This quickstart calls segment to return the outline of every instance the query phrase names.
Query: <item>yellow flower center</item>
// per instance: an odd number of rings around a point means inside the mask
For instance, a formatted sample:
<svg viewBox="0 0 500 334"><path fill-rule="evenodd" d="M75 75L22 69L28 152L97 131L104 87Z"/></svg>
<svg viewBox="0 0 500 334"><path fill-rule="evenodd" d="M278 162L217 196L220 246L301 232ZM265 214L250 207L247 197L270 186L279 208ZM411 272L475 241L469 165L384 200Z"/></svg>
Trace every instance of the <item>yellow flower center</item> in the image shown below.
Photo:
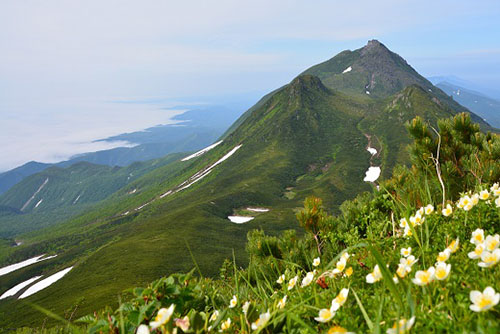
<svg viewBox="0 0 500 334"><path fill-rule="evenodd" d="M494 250L498 244L500 242L496 239L490 239L487 245L487 248L490 250Z"/></svg>
<svg viewBox="0 0 500 334"><path fill-rule="evenodd" d="M324 309L321 315L320 315L323 320L326 320L330 318L331 317L331 313L329 309L325 309L325 311Z"/></svg>
<svg viewBox="0 0 500 334"><path fill-rule="evenodd" d="M490 297L483 295L482 295L479 301L478 305L481 309L492 304L492 299Z"/></svg>
<svg viewBox="0 0 500 334"><path fill-rule="evenodd" d="M343 261L339 261L336 266L337 270L342 271L343 271L346 265L347 264Z"/></svg>
<svg viewBox="0 0 500 334"><path fill-rule="evenodd" d="M339 304L341 304L347 299L343 296L345 295L340 294L336 297L336 302Z"/></svg>
<svg viewBox="0 0 500 334"><path fill-rule="evenodd" d="M423 283L428 283L430 280L430 274L426 271L422 273L420 279Z"/></svg>
<svg viewBox="0 0 500 334"><path fill-rule="evenodd" d="M353 272L353 268L351 267L349 267L346 271L346 275L349 276L351 276Z"/></svg>
<svg viewBox="0 0 500 334"><path fill-rule="evenodd" d="M328 334L345 333L347 333L347 329L344 328L339 326L334 326L329 329Z"/></svg>
<svg viewBox="0 0 500 334"><path fill-rule="evenodd" d="M441 254L437 257L437 261L439 262L443 262L447 260L447 258L446 254Z"/></svg>
<svg viewBox="0 0 500 334"><path fill-rule="evenodd" d="M476 234L475 239L477 241L482 242L483 240L483 236L480 234Z"/></svg>
<svg viewBox="0 0 500 334"><path fill-rule="evenodd" d="M484 261L488 263L493 262L497 261L496 260L496 256L495 255L490 253L486 255Z"/></svg>
<svg viewBox="0 0 500 334"><path fill-rule="evenodd" d="M483 249L482 245L479 245L475 248L474 253L477 255L481 255L482 251L483 253Z"/></svg>
<svg viewBox="0 0 500 334"><path fill-rule="evenodd" d="M445 269L440 267L441 268L437 268L435 273L436 277L440 279L445 277L446 275L446 271Z"/></svg>

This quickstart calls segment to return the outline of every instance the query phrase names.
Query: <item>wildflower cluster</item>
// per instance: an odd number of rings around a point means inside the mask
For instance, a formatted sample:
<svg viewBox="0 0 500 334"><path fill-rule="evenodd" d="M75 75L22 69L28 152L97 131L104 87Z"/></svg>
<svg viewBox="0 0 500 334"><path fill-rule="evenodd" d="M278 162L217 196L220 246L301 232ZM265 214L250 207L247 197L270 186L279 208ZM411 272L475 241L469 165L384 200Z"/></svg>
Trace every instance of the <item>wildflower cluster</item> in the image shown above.
<svg viewBox="0 0 500 334"><path fill-rule="evenodd" d="M468 257L471 259L478 259L482 260L477 264L481 267L486 268L491 267L498 263L500 259L500 251L499 247L500 243L500 234L490 235L484 236L484 230L479 228L472 232L472 235L470 241L475 247L474 250L468 253Z"/></svg>

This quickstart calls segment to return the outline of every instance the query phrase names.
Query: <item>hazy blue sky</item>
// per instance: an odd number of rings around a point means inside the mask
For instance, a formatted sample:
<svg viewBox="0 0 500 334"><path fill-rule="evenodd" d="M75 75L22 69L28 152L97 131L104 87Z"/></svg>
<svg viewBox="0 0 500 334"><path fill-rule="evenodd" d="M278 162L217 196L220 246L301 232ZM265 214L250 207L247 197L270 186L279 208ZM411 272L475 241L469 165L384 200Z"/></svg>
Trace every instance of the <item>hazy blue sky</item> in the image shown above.
<svg viewBox="0 0 500 334"><path fill-rule="evenodd" d="M451 74L500 91L500 0L386 1L232 1L88 0L82 1L60 0L1 0L0 5L0 140L0 171L32 159L54 161L75 153L102 148L88 143L93 139L167 122L172 113L160 110L166 105L136 105L125 110L109 101L142 99L152 97L169 97L174 98L238 93L252 91L265 92L282 85L309 66L327 59L345 49L359 48L372 38L378 39L403 57L424 76Z"/></svg>

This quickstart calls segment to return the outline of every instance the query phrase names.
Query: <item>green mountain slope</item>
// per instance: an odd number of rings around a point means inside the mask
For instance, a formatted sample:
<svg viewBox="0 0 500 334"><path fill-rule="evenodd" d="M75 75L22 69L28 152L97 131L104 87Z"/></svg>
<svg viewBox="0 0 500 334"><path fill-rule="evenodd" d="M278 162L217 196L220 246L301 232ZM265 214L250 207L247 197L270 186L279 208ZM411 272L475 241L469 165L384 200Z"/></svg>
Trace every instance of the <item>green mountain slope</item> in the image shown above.
<svg viewBox="0 0 500 334"><path fill-rule="evenodd" d="M25 237L26 243L9 257L8 262L51 251L59 256L33 269L23 269L0 278L3 289L35 274L47 274L71 265L75 268L55 285L27 299L32 302L48 307L58 313L78 303L78 314L84 314L116 301L116 294L132 285L144 283L169 273L192 269L194 259L204 275L216 275L223 260L234 256L239 264L245 265L247 260L244 245L248 231L261 228L272 235L295 227L294 213L308 195L321 196L328 211L338 212L341 203L372 187L362 180L369 166L381 166L383 175L389 175L395 163L409 163L406 148L409 140L404 123L418 115L435 126L437 119L457 114L453 106L439 98L427 88L414 83L388 95L380 93L380 97L349 93L328 88L320 78L312 75L302 75L261 101L238 121L239 126L225 136L223 142L201 156L185 161L177 161L149 172L130 184L130 189L137 187L142 191L134 196L127 196L127 190L123 188L85 214L67 222ZM26 324L35 324L41 319L36 311L24 308L13 298L0 303L0 313L12 323L19 320ZM254 219L244 224L233 224L227 217L234 214L253 215ZM249 211L248 207L267 207L270 212L258 213ZM368 145L378 151L373 157L367 150ZM17 316L22 307L23 321Z"/></svg>
<svg viewBox="0 0 500 334"><path fill-rule="evenodd" d="M137 162L125 167L111 167L83 162L77 163L67 168L51 167L39 173L29 176L0 196L0 207L7 208L0 211L0 237L12 237L21 233L38 230L56 223L87 210L94 204L103 200L148 172L172 162L184 154L172 154L163 158L144 162ZM130 196L141 190L133 187L126 190Z"/></svg>

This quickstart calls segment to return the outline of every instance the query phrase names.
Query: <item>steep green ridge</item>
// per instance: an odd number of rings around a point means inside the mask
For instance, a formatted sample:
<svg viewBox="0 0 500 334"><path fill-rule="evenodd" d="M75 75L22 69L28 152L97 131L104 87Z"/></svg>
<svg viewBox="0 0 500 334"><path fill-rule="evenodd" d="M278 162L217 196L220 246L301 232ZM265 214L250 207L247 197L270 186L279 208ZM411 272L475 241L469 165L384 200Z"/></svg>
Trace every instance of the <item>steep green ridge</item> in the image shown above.
<svg viewBox="0 0 500 334"><path fill-rule="evenodd" d="M306 196L315 195L323 198L325 207L332 212L338 212L341 203L372 187L362 180L370 163L382 167L383 175L388 175L396 163L407 164L409 160L405 147L410 142L404 126L407 121L419 115L435 126L438 119L458 113L427 89L417 85L410 85L392 95L376 98L361 94L350 94L328 88L319 78L311 75L302 75L263 100L238 121L239 126L225 137L223 143L198 158L186 161L177 161L147 173L129 185L130 189L123 188L85 214L43 231L24 236L26 244L18 248L6 261L12 262L45 252L58 253L58 257L32 269L23 269L0 278L0 293L16 283L35 274L53 272L66 266L75 265L74 269L57 284L27 299L60 313L72 305L79 304L77 314L84 314L116 301L115 295L132 285L145 283L168 273L190 270L193 264L190 251L204 275L216 276L220 264L234 252L238 264L245 265L247 258L244 246L248 231L261 228L271 235L296 227L293 217ZM0 303L0 312L7 319L19 320L24 324L40 323L41 315L11 299ZM257 216L247 224L232 224L226 217L249 206L262 206L272 210ZM167 191L180 189L184 182L213 164L238 146L233 155L215 167L202 179L183 190L161 197ZM368 139L379 152L373 158L366 150ZM127 192L136 187L142 191L127 197ZM25 318L18 319L21 312Z"/></svg>

